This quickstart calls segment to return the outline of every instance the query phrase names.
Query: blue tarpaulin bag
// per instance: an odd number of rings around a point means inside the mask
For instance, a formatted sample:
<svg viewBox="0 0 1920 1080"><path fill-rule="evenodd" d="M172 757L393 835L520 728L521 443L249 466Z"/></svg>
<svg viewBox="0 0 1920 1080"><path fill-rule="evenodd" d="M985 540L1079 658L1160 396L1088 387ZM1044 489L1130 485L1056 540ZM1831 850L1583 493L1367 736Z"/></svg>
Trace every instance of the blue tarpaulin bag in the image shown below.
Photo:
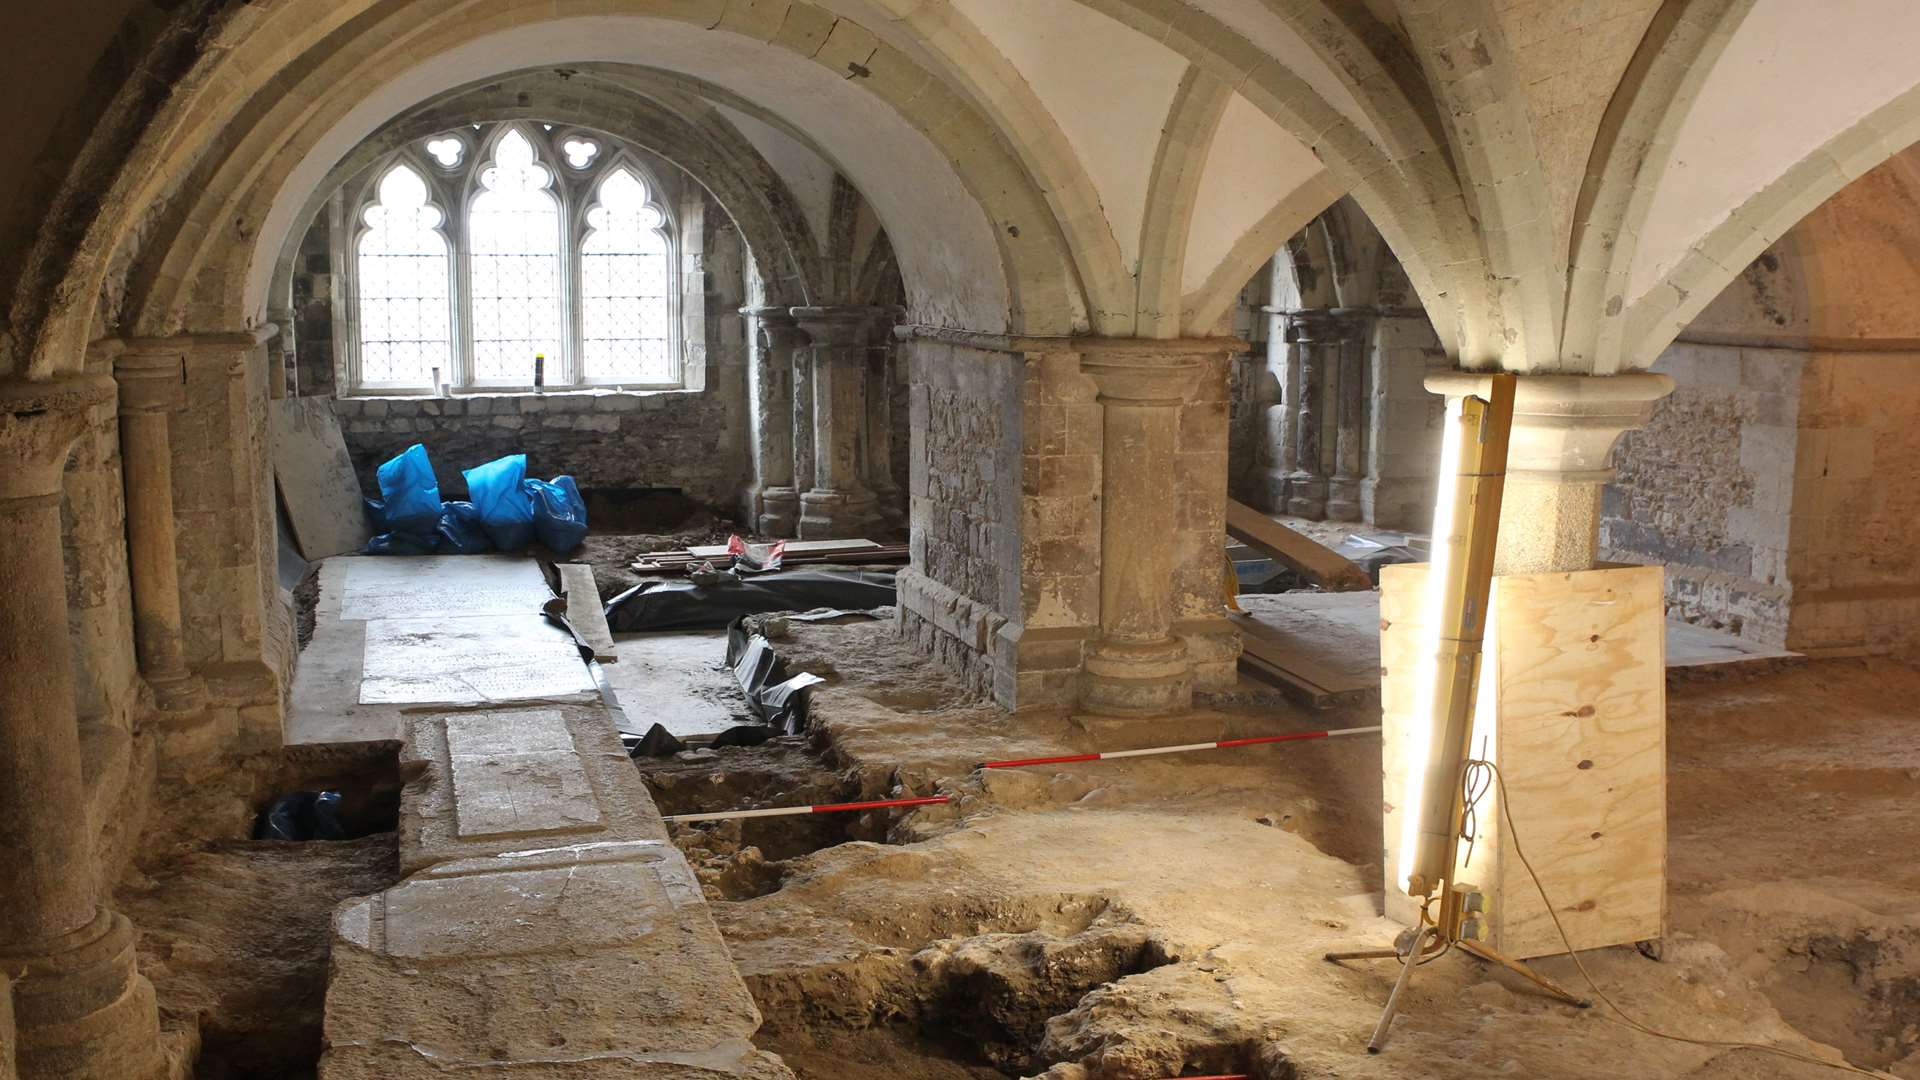
<svg viewBox="0 0 1920 1080"><path fill-rule="evenodd" d="M418 556L435 554L437 539L434 533L420 534L394 531L379 534L371 538L362 550L364 554L383 556Z"/></svg>
<svg viewBox="0 0 1920 1080"><path fill-rule="evenodd" d="M443 504L444 509L437 532L438 551L443 554L466 555L488 554L496 549L487 534L479 510L469 501L448 501Z"/></svg>
<svg viewBox="0 0 1920 1080"><path fill-rule="evenodd" d="M424 445L416 443L378 467L377 478L382 498L379 525L388 531L431 537L437 526L442 512L442 504L437 483Z"/></svg>
<svg viewBox="0 0 1920 1080"><path fill-rule="evenodd" d="M569 553L579 546L587 534L587 518L585 504L571 475L560 475L550 482L533 479L525 480L525 486L532 500L534 533L539 542L559 555Z"/></svg>
<svg viewBox="0 0 1920 1080"><path fill-rule="evenodd" d="M464 471L471 502L478 511L484 530L497 549L503 552L519 552L526 548L533 536L533 498L524 486L526 454L509 455Z"/></svg>

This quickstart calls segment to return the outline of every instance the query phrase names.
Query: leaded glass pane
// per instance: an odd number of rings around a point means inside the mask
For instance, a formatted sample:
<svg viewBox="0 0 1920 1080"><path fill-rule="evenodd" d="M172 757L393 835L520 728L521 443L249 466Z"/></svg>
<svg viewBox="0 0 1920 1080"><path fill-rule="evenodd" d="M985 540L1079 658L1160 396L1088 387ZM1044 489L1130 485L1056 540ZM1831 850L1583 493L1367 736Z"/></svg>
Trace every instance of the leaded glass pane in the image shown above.
<svg viewBox="0 0 1920 1080"><path fill-rule="evenodd" d="M583 371L588 380L660 383L673 381L670 249L662 231L664 216L651 204L648 189L634 173L624 167L613 169L599 185L598 204L586 215L590 230L582 246L582 315L584 344Z"/></svg>
<svg viewBox="0 0 1920 1080"><path fill-rule="evenodd" d="M434 366L450 374L449 255L446 239L438 230L443 214L427 202L428 188L420 175L402 163L387 172L378 185L378 201L364 212L365 230L357 250L358 314L361 383L374 386L421 387L429 385Z"/></svg>
<svg viewBox="0 0 1920 1080"><path fill-rule="evenodd" d="M508 131L496 145L493 163L480 174L481 192L473 199L469 213L470 244L469 281L472 304L474 377L479 381L531 385L536 354L545 354L549 381L558 381L561 352L560 217L558 202L548 191L553 174L536 160L533 144L516 129Z"/></svg>

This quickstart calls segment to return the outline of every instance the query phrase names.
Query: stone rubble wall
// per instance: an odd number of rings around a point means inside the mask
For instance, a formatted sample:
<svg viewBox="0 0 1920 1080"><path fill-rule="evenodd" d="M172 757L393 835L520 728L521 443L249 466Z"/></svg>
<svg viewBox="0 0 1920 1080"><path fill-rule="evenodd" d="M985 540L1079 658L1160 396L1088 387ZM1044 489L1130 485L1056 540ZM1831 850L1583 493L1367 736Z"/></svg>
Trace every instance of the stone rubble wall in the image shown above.
<svg viewBox="0 0 1920 1080"><path fill-rule="evenodd" d="M1669 348L1651 369L1675 378L1675 393L1656 404L1647 427L1626 433L1615 453L1616 478L1603 495L1601 544L1610 560L1665 563L1668 616L1777 646L1786 644L1792 592L1787 567L1801 381L1806 355L1793 350L1680 343Z"/></svg>
<svg viewBox="0 0 1920 1080"><path fill-rule="evenodd" d="M912 448L908 472L911 566L899 575L902 631L942 665L958 673L978 692L999 695L1009 690L996 682L995 635L1020 610L1021 524L1017 493L1022 489L1023 355L920 339L904 344L909 370L909 423L922 436Z"/></svg>

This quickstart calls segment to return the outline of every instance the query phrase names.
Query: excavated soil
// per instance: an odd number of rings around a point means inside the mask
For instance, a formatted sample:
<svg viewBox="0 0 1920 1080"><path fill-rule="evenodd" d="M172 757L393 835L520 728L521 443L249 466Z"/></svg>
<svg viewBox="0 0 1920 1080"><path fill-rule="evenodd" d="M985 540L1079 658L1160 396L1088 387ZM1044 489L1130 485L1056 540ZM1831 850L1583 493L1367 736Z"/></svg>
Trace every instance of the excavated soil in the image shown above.
<svg viewBox="0 0 1920 1080"><path fill-rule="evenodd" d="M112 904L131 919L138 933L139 966L156 988L164 1029L199 1049L195 1075L200 1080L300 1080L314 1076L320 1054L333 907L345 900L381 891L399 879L397 835L393 830L400 776L391 748L261 756L215 777L163 788L151 828L115 890ZM353 840L297 842L248 840L257 813L280 791L325 789L343 791L342 825Z"/></svg>
<svg viewBox="0 0 1920 1080"><path fill-rule="evenodd" d="M1374 722L1366 711L1221 710L1147 725L1085 725L1067 716L1005 716L974 700L880 625L797 627L783 650L798 667L822 673L811 745L722 751L652 770L655 793L670 807L782 804L828 794L950 791L954 805L868 818L846 832L752 836L733 824L678 838L704 867L717 919L767 1021L758 1039L807 1079L1044 1077L1048 1080L1146 1080L1227 1072L1260 1077L1678 1077L1753 1080L1841 1075L1829 1069L1739 1049L1660 1040L1631 1030L1603 1008L1571 1010L1503 971L1454 955L1419 969L1386 1055L1363 1052L1396 968L1391 962L1330 965L1322 952L1389 942L1401 928L1380 917L1378 743L1354 739L973 774L978 761ZM1692 677L1670 687L1670 925L1660 962L1624 947L1583 954L1602 990L1638 1017L1692 1038L1759 1042L1920 1078L1920 814L1920 731L1911 718L1920 672L1903 665L1837 660L1748 675ZM1571 961L1551 957L1536 964L1548 976L1578 986Z"/></svg>

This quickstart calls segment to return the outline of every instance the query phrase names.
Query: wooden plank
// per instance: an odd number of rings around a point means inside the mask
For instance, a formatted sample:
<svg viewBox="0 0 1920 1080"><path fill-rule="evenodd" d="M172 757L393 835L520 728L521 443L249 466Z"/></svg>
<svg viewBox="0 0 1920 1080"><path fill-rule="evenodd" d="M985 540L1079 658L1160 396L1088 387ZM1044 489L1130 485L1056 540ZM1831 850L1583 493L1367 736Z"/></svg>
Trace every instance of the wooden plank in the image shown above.
<svg viewBox="0 0 1920 1080"><path fill-rule="evenodd" d="M594 650L594 659L603 663L612 663L618 660L613 639L604 614L591 566L584 564L559 564L557 568L560 574L567 607L566 618L578 636Z"/></svg>
<svg viewBox="0 0 1920 1080"><path fill-rule="evenodd" d="M1520 840L1576 947L1584 949L1660 938L1665 933L1665 700L1662 571L1659 567L1615 567L1572 573L1496 577L1473 743L1477 756L1485 739L1507 783ZM1381 582L1384 831L1387 915L1409 923L1417 910L1394 881L1403 837L1407 777L1423 724L1419 684L1427 639L1424 627L1426 564L1386 566ZM1491 946L1518 958L1552 955L1563 948L1530 876L1514 850L1494 791L1477 806L1475 842L1459 879L1483 886L1489 896Z"/></svg>
<svg viewBox="0 0 1920 1080"><path fill-rule="evenodd" d="M1320 587L1334 591L1370 589L1373 583L1363 568L1330 549L1258 511L1230 498L1226 505L1226 530L1228 534L1303 574Z"/></svg>
<svg viewBox="0 0 1920 1080"><path fill-rule="evenodd" d="M312 396L269 400L271 455L276 482L296 544L302 556L309 561L361 550L370 536L362 493L329 397Z"/></svg>
<svg viewBox="0 0 1920 1080"><path fill-rule="evenodd" d="M1266 663L1295 674L1329 694L1352 694L1370 692L1378 683L1374 680L1358 680L1320 661L1289 635L1246 614L1236 614L1229 618L1241 630L1243 653L1251 653Z"/></svg>
<svg viewBox="0 0 1920 1080"><path fill-rule="evenodd" d="M834 540L800 541L796 540L788 541L784 550L787 555L825 554L876 549L882 547L879 543L866 539L839 539ZM691 546L684 550L693 558L704 559L723 557L728 554L727 544Z"/></svg>
<svg viewBox="0 0 1920 1080"><path fill-rule="evenodd" d="M1309 708L1329 708L1338 703L1336 699L1319 686L1265 660L1255 653L1243 651L1238 659L1238 666L1241 671L1278 688L1290 699Z"/></svg>

